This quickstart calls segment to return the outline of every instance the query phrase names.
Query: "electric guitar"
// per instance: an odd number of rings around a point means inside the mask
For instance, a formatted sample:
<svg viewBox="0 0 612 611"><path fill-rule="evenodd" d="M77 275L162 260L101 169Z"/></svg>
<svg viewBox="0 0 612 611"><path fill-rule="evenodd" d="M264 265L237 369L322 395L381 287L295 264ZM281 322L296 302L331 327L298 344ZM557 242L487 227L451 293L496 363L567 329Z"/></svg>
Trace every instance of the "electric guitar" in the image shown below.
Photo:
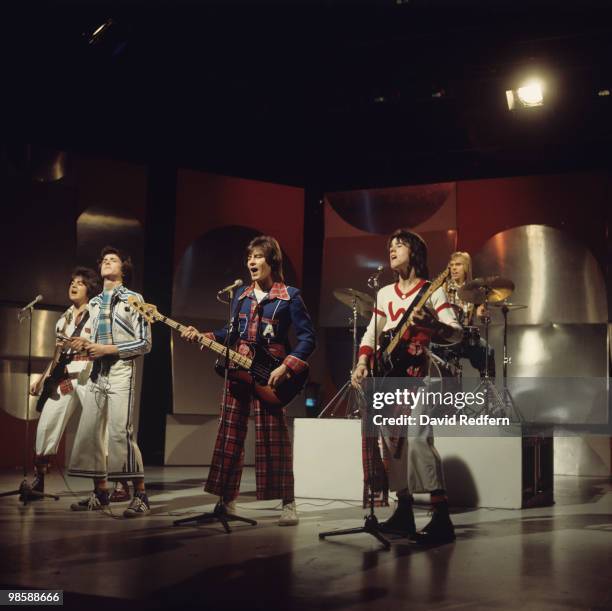
<svg viewBox="0 0 612 611"><path fill-rule="evenodd" d="M431 296L444 282L451 272L447 267L430 285L423 293L414 307L405 312L396 327L381 334L379 340L380 347L375 356L377 368L377 372L380 377L400 377L405 369L402 363L406 358L405 343L410 336L414 322L414 314L422 308Z"/></svg>
<svg viewBox="0 0 612 611"><path fill-rule="evenodd" d="M252 385L256 396L266 403L277 406L283 406L289 403L303 388L308 377L308 369L298 374L292 374L275 388L269 387L268 382L270 373L282 364L283 360L273 355L265 346L258 344L253 345L253 356L243 355L232 349L227 350L225 345L201 335L196 340L201 345L220 355L215 370L224 377L224 368L221 363L225 360L226 352L232 365L228 373L230 379ZM181 333L187 327L161 314L155 305L141 302L132 296L128 296L128 303L151 324L160 321Z"/></svg>

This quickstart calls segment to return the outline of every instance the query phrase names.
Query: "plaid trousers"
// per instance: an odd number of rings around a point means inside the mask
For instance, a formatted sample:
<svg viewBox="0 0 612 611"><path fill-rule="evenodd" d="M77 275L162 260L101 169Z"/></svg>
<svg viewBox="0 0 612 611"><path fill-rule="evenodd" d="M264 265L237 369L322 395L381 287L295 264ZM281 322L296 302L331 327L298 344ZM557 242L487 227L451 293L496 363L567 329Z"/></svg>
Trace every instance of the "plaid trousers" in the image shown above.
<svg viewBox="0 0 612 611"><path fill-rule="evenodd" d="M255 417L256 435L255 459L256 471L256 496L257 500L282 499L293 499L294 493L293 458L291 441L286 419L285 409L267 404L257 398L250 387L242 383L228 382L225 404L222 408L219 427L209 473L205 486L205 491L223 498L224 502L230 502L238 496L244 460L244 443L247 432L249 414L252 409Z"/></svg>
<svg viewBox="0 0 612 611"><path fill-rule="evenodd" d="M362 462L364 478L363 495L363 508L367 507L370 502L371 493L374 492L374 505L378 507L389 505L388 499L389 493L389 469L390 461L399 458L406 449L404 446L409 442L406 437L387 436L383 439L381 435L375 436L367 436L365 421L362 417ZM426 369L426 360L421 345L410 341L406 349L411 355L422 357L406 370L406 377L421 377L425 375Z"/></svg>

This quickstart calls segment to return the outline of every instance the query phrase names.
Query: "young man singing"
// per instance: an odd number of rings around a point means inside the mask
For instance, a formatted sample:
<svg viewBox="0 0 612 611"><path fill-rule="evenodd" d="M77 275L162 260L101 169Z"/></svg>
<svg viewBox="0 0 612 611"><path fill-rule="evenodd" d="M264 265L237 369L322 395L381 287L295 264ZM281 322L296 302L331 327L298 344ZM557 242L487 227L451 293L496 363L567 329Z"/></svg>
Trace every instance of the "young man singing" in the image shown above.
<svg viewBox="0 0 612 611"><path fill-rule="evenodd" d="M415 437L395 438L381 435L381 457L378 438L365 438L364 443L364 478L368 487L372 487L375 493L381 493L385 505L388 487L396 492L399 504L390 519L381 524L381 531L413 537L420 543L442 543L454 540L454 528L450 519L441 460L434 446L431 431L425 428ZM426 289L427 267L427 251L425 243L419 236L404 229L398 229L390 236L387 244L391 269L395 273L397 281L380 289L377 295L376 318L373 316L361 342L358 362L352 374L352 382L357 388L370 371L370 360L377 347L377 333L393 329L398 325L404 314ZM403 361L403 376L420 378L427 375L427 357L425 349L431 340L453 343L461 340L462 330L442 288L433 292L422 310L414 312L414 324L408 337L401 344L406 357ZM412 493L430 493L433 510L432 520L417 534L412 506Z"/></svg>
<svg viewBox="0 0 612 611"><path fill-rule="evenodd" d="M45 385L46 378L50 393L43 405L36 432L35 478L31 485L33 491L44 492L45 475L52 460L55 456L66 426L78 403L76 388L85 384L91 369L91 361L87 355L77 354L64 347L59 364L51 371L53 363L49 364L42 376L31 384L30 393L35 396L41 395ZM68 297L72 304L62 315L56 325L56 336L78 337L88 341L90 334L90 326L88 301L100 291L100 278L96 272L86 267L77 267L72 273L68 291ZM58 338L57 348L63 347L66 343ZM44 498L38 495L32 495L28 500L35 500Z"/></svg>
<svg viewBox="0 0 612 611"><path fill-rule="evenodd" d="M126 288L123 283L129 283L132 267L130 258L111 246L102 249L99 262L104 290L91 300L89 305L92 322L91 340L72 340L73 349L85 349L94 364L87 384L78 391L83 409L77 432L69 470L69 475L94 478L94 489L89 498L70 506L75 511L107 509L109 502L107 480L132 480L134 484L134 497L123 515L128 518L140 517L150 513L149 501L145 491L143 460L135 438L133 416L135 385L135 359L151 350L151 326L128 303L128 296L134 296L142 302L142 296ZM108 425L108 460L105 440Z"/></svg>

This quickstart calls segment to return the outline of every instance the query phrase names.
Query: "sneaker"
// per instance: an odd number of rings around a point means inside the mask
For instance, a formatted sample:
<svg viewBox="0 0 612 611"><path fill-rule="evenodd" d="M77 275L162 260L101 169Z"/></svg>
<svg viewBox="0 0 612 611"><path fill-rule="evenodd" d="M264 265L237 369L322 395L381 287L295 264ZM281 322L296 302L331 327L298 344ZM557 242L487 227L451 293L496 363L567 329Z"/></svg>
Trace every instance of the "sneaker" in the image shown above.
<svg viewBox="0 0 612 611"><path fill-rule="evenodd" d="M279 526L291 526L299 524L299 518L297 513L295 501L291 501L293 502L283 504L281 516L278 522Z"/></svg>
<svg viewBox="0 0 612 611"><path fill-rule="evenodd" d="M416 542L423 545L438 545L452 542L456 539L454 528L449 514L448 505L445 501L434 505L431 521L415 536Z"/></svg>
<svg viewBox="0 0 612 611"><path fill-rule="evenodd" d="M109 507L109 496L108 491L104 490L104 491L97 490L92 492L88 498L76 503L71 504L71 510L76 511L88 511L107 510Z"/></svg>
<svg viewBox="0 0 612 611"><path fill-rule="evenodd" d="M147 495L143 492L135 492L133 499L127 509L123 513L124 518L132 518L141 517L150 513L150 507Z"/></svg>
<svg viewBox="0 0 612 611"><path fill-rule="evenodd" d="M227 514L231 514L235 515L236 513L236 500L228 502L223 502L222 504Z"/></svg>
<svg viewBox="0 0 612 611"><path fill-rule="evenodd" d="M384 522L380 523L379 530L383 533L394 534L406 537L413 537L416 533L416 528L411 499L402 497L398 499L397 506L392 516Z"/></svg>

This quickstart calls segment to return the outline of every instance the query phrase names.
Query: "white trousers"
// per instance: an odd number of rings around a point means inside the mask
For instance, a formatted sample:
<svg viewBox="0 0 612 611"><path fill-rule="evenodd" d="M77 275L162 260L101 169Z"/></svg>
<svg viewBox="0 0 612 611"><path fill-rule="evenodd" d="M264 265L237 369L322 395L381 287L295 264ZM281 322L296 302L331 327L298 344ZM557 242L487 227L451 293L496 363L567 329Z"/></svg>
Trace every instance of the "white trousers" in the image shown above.
<svg viewBox="0 0 612 611"><path fill-rule="evenodd" d="M57 393L46 401L37 424L35 450L37 456L55 456L65 429L70 418L79 404L79 399L76 388L85 384L89 375L91 368L88 363L80 372L73 372L70 376L75 391L62 395L58 388Z"/></svg>
<svg viewBox="0 0 612 611"><path fill-rule="evenodd" d="M395 447L388 437L393 434L381 427L381 439L389 455L388 468L389 489L396 492L407 489L411 494L418 493L427 493L437 490L446 490L445 482L441 457L434 446L433 429L432 425L417 425L403 432L407 436L401 439L394 439ZM418 421L421 411L418 407L413 412ZM398 441L401 445L401 452L395 452Z"/></svg>
<svg viewBox="0 0 612 611"><path fill-rule="evenodd" d="M135 364L133 360L124 361L118 360L111 365L108 371L103 370L94 381L91 377L85 386L76 388L82 405L82 413L76 436L68 473L73 476L115 480L138 478L145 476L141 452L135 440L132 421L133 417L135 386Z"/></svg>
<svg viewBox="0 0 612 611"><path fill-rule="evenodd" d="M75 390L65 395L60 394L54 398L50 398L46 401L38 422L36 433L35 450L37 457L55 456L63 434L69 420L78 404L78 398Z"/></svg>

